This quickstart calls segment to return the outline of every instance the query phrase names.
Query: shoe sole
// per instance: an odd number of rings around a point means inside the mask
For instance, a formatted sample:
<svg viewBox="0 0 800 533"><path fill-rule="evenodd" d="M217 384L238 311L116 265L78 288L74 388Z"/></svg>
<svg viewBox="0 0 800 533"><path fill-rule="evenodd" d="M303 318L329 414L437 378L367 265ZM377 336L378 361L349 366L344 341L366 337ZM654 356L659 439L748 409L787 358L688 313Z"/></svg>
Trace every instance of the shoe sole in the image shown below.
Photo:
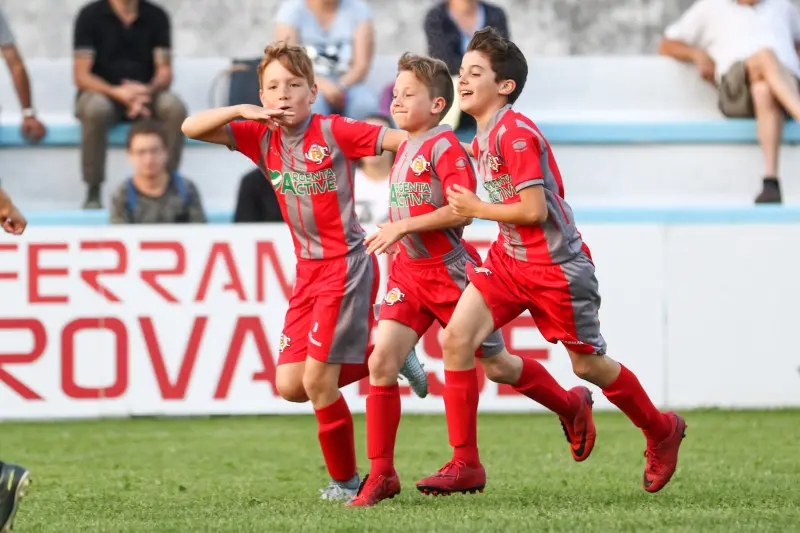
<svg viewBox="0 0 800 533"><path fill-rule="evenodd" d="M666 479L666 481L659 487L653 490L645 485L644 488L646 492L651 493L656 493L658 492L668 485L671 480L677 469L677 459L675 468ZM676 415L679 421L678 423L683 425L681 436L678 446L678 452L683 441L686 437L686 431L689 427L685 420L680 415ZM644 479L646 479L646 472L643 476L645 476Z"/></svg>
<svg viewBox="0 0 800 533"><path fill-rule="evenodd" d="M349 503L345 504L345 507L371 507L376 505L382 501L389 499L394 499L395 497L396 496L400 494L400 489L398 489L398 491L386 497L379 500L374 504L370 505L358 505Z"/></svg>
<svg viewBox="0 0 800 533"><path fill-rule="evenodd" d="M440 489L442 488L427 486L417 486L418 491L427 496L448 496L454 493L469 494L483 493L486 485L479 485L474 487L450 491Z"/></svg>
<svg viewBox="0 0 800 533"><path fill-rule="evenodd" d="M0 533L8 533L12 530L15 517L21 502L27 494L31 482L30 473L26 470L18 483L14 494L11 512L5 524L0 530Z"/></svg>

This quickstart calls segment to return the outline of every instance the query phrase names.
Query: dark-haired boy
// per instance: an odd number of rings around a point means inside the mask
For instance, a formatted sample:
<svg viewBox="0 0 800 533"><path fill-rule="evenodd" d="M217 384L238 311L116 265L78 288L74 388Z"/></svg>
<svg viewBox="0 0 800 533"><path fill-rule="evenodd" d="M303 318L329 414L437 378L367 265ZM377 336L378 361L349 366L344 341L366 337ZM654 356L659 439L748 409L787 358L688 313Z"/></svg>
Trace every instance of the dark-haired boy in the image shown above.
<svg viewBox="0 0 800 533"><path fill-rule="evenodd" d="M526 59L515 44L488 28L475 33L461 64L459 86L462 110L475 117L479 129L472 146L490 203L481 201L472 191L457 185L448 190L449 205L461 216L498 221L500 233L481 269L468 269L469 283L442 337L445 369L465 368L482 339L528 309L545 339L552 343L561 342L568 350L575 375L600 387L606 397L642 429L647 440L647 462L643 478L644 490L655 493L668 483L676 468L679 448L687 426L680 414L659 412L633 373L606 355L606 343L600 332L598 313L601 299L590 252L577 229L570 205L566 203L561 175L548 142L532 121L511 108L521 93L528 74ZM418 483L419 489L436 487L441 491L463 490L467 480L482 468L477 455L475 410L466 411L461 419L447 421L456 451L454 468L450 462L440 472ZM562 422L572 416L572 409L564 400L564 392L546 372L540 372L536 401L560 415ZM564 425L575 456L588 445L588 435L576 433L574 428ZM470 390L464 405L477 407L477 388ZM458 446L469 448L475 452L458 454Z"/></svg>

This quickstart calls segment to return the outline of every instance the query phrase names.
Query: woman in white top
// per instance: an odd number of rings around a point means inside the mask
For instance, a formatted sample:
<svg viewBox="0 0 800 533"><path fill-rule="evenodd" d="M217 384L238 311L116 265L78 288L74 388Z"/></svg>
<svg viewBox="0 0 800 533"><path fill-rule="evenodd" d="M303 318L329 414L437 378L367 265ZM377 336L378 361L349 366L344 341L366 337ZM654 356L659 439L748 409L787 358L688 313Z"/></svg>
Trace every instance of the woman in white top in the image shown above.
<svg viewBox="0 0 800 533"><path fill-rule="evenodd" d="M356 211L359 221L363 224L375 224L387 221L389 217L389 199L390 195L389 180L391 169L395 159L395 154L385 150L380 156L364 157L358 161L355 176L355 188L354 192ZM366 122L372 124L393 127L390 118L380 115L374 115L367 118Z"/></svg>

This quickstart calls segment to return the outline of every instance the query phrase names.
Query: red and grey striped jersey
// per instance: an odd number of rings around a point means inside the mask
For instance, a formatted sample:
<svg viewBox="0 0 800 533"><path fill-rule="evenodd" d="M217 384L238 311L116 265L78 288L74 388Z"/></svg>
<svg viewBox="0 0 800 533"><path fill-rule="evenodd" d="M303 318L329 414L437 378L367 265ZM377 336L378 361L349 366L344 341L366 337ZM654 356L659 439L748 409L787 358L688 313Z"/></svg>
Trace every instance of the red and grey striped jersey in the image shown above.
<svg viewBox="0 0 800 533"><path fill-rule="evenodd" d="M447 205L446 190L453 185L458 184L474 192L476 187L476 178L468 155L449 126L441 125L404 142L398 150L395 162L390 175L390 220L395 221L427 214ZM463 227L408 234L401 240L402 254L411 259L444 258L448 253L461 246Z"/></svg>
<svg viewBox="0 0 800 533"><path fill-rule="evenodd" d="M281 129L273 131L263 124L255 121L240 121L231 123L226 127L230 137L230 147L249 157L269 179L275 189L282 213L290 228L295 247L296 256L300 259L328 259L342 256L362 246L365 234L356 216L353 187L354 160L380 154L386 128L352 120L336 115L324 116L312 114L305 123L288 131Z"/></svg>
<svg viewBox="0 0 800 533"><path fill-rule="evenodd" d="M520 201L519 191L532 186L543 186L548 210L548 218L543 224L525 225L498 223L500 231L498 241L509 255L519 260L532 263L559 264L569 260L583 250L589 254L577 229L571 208L566 202L562 178L550 145L538 128L529 118L513 110L509 104L497 111L484 131L479 132L473 142L473 150L478 162L478 170L491 202L496 203L512 204Z"/></svg>

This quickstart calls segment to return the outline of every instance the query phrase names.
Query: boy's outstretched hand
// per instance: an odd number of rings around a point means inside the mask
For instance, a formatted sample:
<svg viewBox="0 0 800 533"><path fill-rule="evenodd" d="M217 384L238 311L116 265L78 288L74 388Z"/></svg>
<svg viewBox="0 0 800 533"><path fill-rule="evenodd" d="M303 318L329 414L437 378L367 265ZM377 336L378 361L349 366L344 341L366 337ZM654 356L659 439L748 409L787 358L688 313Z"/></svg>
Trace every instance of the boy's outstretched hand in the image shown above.
<svg viewBox="0 0 800 533"><path fill-rule="evenodd" d="M2 222L3 231L15 235L21 235L25 230L27 225L27 221L23 214L17 209L15 205L9 202L6 206L0 207L0 222Z"/></svg>
<svg viewBox="0 0 800 533"><path fill-rule="evenodd" d="M367 247L366 255L374 253L380 254L385 253L392 255L397 253L396 243L406 235L406 231L404 231L400 222L388 222L383 224L378 224L379 231L365 238L365 243Z"/></svg>
<svg viewBox="0 0 800 533"><path fill-rule="evenodd" d="M455 184L447 189L448 204L449 203L456 215L468 218L480 218L480 211L483 201L472 191L458 184Z"/></svg>

